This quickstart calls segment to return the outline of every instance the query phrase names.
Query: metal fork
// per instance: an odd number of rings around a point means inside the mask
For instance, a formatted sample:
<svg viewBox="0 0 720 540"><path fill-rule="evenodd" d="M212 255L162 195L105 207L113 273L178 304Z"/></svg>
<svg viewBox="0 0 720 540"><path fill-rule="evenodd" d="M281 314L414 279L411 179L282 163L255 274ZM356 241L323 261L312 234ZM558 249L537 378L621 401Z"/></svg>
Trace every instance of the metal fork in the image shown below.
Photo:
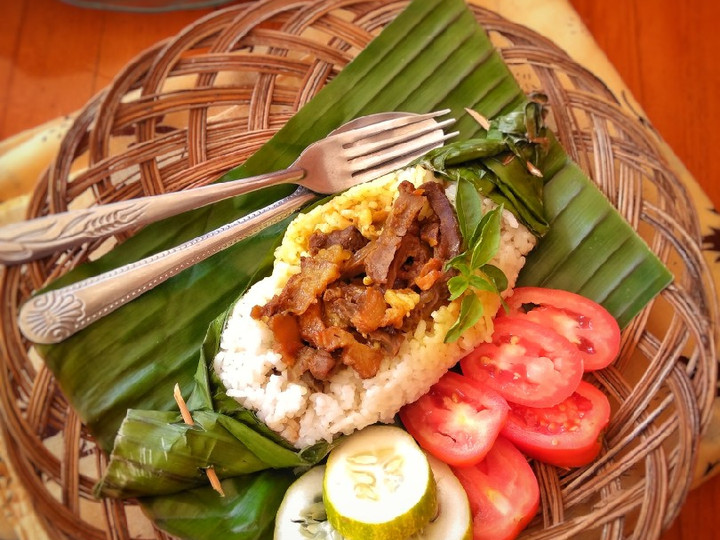
<svg viewBox="0 0 720 540"><path fill-rule="evenodd" d="M36 343L56 343L61 341L187 268L255 233L264 228L282 220L315 198L315 193L302 186L291 195L271 205L178 246L97 276L32 297L20 310L18 324L21 331L27 338ZM358 159L363 164L354 168L343 180L332 184L337 192L359 183L381 176L405 165L456 134L443 134L443 128L453 120L438 122L433 119L447 111L424 115L410 115L398 113L384 113L354 120L334 132L327 138L333 138L336 150L356 154L347 161ZM309 146L304 155L315 155L315 159L325 159L312 151ZM355 137L360 132L364 143L358 143ZM362 152L363 144L373 149ZM322 184L319 189L330 189L328 184ZM347 138L334 138L349 133ZM417 120L411 123L409 116ZM421 134L415 138L412 132Z"/></svg>
<svg viewBox="0 0 720 540"><path fill-rule="evenodd" d="M280 183L295 183L321 194L336 193L356 184L378 176L378 172L388 167L392 168L410 152L425 148L437 142L436 130L452 123L453 119L437 122L432 119L448 113L448 109L423 115L382 113L355 119L349 129L344 125L327 137L307 147L293 164L287 169L249 178L215 184L178 192L144 197L73 211L64 212L10 225L0 228L0 264L17 264L33 260L64 249L150 223L224 199Z"/></svg>

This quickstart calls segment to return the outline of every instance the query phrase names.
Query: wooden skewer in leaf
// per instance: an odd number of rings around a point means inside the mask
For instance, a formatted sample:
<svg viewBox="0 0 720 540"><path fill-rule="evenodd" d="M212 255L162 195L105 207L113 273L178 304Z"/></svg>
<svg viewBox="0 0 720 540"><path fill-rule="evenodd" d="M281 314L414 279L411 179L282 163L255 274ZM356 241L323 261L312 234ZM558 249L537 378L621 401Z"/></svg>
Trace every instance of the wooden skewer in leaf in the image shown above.
<svg viewBox="0 0 720 540"><path fill-rule="evenodd" d="M184 422L191 426L195 425L194 421L180 390L179 384L175 383L173 394ZM207 476L211 486L217 492L223 497L225 496L221 483L213 466L210 466L205 469L205 473Z"/></svg>

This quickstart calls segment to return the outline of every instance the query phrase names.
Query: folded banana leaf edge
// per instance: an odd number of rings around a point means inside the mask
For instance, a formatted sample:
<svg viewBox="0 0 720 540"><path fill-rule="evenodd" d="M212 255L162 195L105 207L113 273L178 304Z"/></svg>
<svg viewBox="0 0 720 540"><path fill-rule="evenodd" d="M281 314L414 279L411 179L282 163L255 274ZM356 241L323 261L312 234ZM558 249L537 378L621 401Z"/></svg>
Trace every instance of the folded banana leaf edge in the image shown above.
<svg viewBox="0 0 720 540"><path fill-rule="evenodd" d="M331 447L326 442L297 452L226 395L209 369L229 307L251 284L271 272L273 253L289 220L285 220L192 267L58 345L38 346L39 352L103 451L111 455L109 472L97 486L99 496L139 497L145 511L158 526L183 538L272 538L274 513L295 474L321 459ZM223 182L287 167L304 148L355 116L394 110L420 113L450 107L462 142L475 136L483 129L465 110L466 106L489 118L521 110L529 101L463 0L414 0L337 76L246 163L224 175ZM544 176L542 190L547 231L527 261L518 283L560 288L579 293L602 303L623 327L673 279L671 273L555 141L541 165ZM275 187L207 207L151 225L103 257L74 269L50 286L56 288L111 269L181 243L273 202L291 192L292 187ZM182 421L172 393L178 383L196 422L192 427ZM223 498L208 485L206 469L211 467L222 480Z"/></svg>

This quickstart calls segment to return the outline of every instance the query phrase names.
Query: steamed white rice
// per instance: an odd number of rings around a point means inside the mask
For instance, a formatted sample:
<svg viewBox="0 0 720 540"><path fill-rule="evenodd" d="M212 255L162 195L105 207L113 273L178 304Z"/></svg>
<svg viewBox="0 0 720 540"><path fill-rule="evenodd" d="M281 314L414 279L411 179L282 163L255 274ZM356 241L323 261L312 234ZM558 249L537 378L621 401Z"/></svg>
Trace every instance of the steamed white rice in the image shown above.
<svg viewBox="0 0 720 540"><path fill-rule="evenodd" d="M347 434L376 422L390 422L401 407L419 398L457 361L480 343L488 339L492 331L491 319L499 308L499 300L491 295L482 296L486 314L454 344L442 343L446 333L458 316L459 300L440 308L432 314L434 325L421 321L412 336L404 340L396 356L384 358L375 377L363 380L353 368L340 369L327 381L319 382L290 376L280 354L275 351L273 334L266 324L251 317L250 312L254 305L264 305L283 288L289 277L300 270L300 257L307 255L308 238L316 229L326 233L353 225L367 238L376 237L392 205L399 183L406 180L417 186L433 178L431 173L417 167L406 169L353 188L294 220L276 251L273 274L253 285L236 305L222 334L220 350L214 361L214 367L229 395L246 408L253 410L264 423L299 448L324 440L330 441L339 434ZM493 262L504 271L512 287L528 253L534 245L535 237L506 210L503 214L501 248Z"/></svg>

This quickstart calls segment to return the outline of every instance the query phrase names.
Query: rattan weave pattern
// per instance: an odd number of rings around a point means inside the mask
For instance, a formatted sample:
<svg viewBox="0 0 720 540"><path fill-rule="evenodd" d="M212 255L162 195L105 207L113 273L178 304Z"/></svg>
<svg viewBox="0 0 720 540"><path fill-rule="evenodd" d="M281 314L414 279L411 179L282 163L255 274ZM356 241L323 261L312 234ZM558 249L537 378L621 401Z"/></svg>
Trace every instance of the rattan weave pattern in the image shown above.
<svg viewBox="0 0 720 540"><path fill-rule="evenodd" d="M526 91L541 90L549 99L552 125L566 149L677 276L674 282L624 330L621 360L594 376L613 402L613 414L602 458L588 467L570 472L535 464L542 491L542 511L525 534L529 538L574 538L583 533L595 538L656 538L677 514L689 487L699 436L707 423L716 386L715 328L717 320L716 291L701 254L698 218L684 186L668 167L652 127L600 81L550 41L477 6L474 11ZM240 4L213 13L191 25L173 39L149 49L125 67L112 84L85 106L63 141L59 156L41 179L31 201L31 217L76 207L177 190L208 183L249 156L346 64L407 4L403 2L269 0ZM92 487L103 466L103 459L81 422L16 327L17 310L33 291L107 247L99 242L31 264L3 269L0 275L2 350L0 361L0 407L9 460L31 497L49 535L54 538L167 538L163 532L153 531L132 503L92 500Z"/></svg>

